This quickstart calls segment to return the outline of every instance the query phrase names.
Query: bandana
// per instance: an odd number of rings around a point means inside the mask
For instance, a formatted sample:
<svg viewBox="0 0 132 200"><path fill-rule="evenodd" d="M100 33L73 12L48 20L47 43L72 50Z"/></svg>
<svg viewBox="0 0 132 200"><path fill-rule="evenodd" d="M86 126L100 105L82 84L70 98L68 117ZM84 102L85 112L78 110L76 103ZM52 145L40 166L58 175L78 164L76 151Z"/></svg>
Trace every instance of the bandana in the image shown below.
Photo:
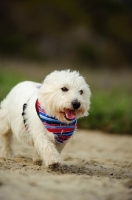
<svg viewBox="0 0 132 200"><path fill-rule="evenodd" d="M54 117L52 117L46 114L46 112L41 108L40 103L37 99L36 104L36 110L38 115L44 126L47 130L55 135L55 138L57 142L61 144L68 140L73 134L77 126L77 120L75 119L69 124L64 123L60 121Z"/></svg>

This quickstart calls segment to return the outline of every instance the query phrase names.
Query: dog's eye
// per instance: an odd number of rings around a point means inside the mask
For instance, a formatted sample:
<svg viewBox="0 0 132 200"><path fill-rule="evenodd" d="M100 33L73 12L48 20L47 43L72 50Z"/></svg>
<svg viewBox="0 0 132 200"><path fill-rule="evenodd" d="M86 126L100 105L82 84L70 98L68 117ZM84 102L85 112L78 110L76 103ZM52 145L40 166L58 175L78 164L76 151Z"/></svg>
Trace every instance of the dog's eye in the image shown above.
<svg viewBox="0 0 132 200"><path fill-rule="evenodd" d="M64 87L60 89L64 92L67 92L68 90L68 88Z"/></svg>
<svg viewBox="0 0 132 200"><path fill-rule="evenodd" d="M81 90L79 91L81 95L83 94L83 90Z"/></svg>

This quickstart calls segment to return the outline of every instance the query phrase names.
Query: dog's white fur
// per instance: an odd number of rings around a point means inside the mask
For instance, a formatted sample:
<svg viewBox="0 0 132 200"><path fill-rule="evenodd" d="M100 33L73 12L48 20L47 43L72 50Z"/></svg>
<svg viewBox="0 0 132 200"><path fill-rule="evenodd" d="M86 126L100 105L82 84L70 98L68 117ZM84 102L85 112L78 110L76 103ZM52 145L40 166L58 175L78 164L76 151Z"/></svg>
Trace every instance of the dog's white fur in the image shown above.
<svg viewBox="0 0 132 200"><path fill-rule="evenodd" d="M48 132L44 127L36 112L35 105L36 99L38 99L42 107L48 115L55 117L61 121L67 123L67 124L71 122L64 117L65 109L73 109L72 102L77 99L80 103L80 108L75 110L76 118L87 116L90 104L90 97L91 93L89 87L86 83L84 79L79 73L75 71L71 72L70 70L63 70L61 71L55 71L48 75L46 77L42 84L33 82L27 81L20 83L13 88L7 96L1 103L0 112L0 134L2 142L1 156L5 158L10 155L10 140L12 133L15 135L18 140L34 147L34 151L33 160L36 161L40 159L45 163L46 167L56 164L61 162L61 158L60 154L66 142L62 144L58 144L54 138L54 134ZM25 103L27 103L26 114L27 123L28 127L28 131L27 131L23 122L23 115L22 117L23 105ZM62 91L63 86L69 90L66 92ZM80 94L80 90L83 90L83 94ZM41 85L40 89L36 88Z"/></svg>

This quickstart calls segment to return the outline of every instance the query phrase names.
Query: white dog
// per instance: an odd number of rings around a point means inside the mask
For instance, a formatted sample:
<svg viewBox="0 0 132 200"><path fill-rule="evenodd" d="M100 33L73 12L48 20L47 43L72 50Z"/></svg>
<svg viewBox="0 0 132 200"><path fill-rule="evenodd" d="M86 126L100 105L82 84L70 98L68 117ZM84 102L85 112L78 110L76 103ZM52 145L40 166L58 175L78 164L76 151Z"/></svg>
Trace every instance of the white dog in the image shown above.
<svg viewBox="0 0 132 200"><path fill-rule="evenodd" d="M7 158L10 154L10 141L12 133L15 135L18 140L27 144L34 146L33 160L36 161L41 159L45 164L46 167L59 165L61 161L60 153L70 137L72 136L76 128L77 124L77 119L84 116L87 116L90 104L90 97L91 93L89 87L86 83L83 77L79 75L77 71L70 72L70 70L63 70L61 71L55 71L47 76L42 84L34 82L27 81L20 83L13 88L7 96L1 103L0 110L0 134L2 141L1 157Z"/></svg>

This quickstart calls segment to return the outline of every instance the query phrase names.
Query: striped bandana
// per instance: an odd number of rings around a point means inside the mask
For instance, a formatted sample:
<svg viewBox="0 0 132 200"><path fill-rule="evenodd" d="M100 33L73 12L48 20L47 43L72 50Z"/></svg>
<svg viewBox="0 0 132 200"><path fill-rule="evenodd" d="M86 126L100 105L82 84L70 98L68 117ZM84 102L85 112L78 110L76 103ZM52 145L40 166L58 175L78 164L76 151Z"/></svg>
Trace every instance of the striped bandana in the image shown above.
<svg viewBox="0 0 132 200"><path fill-rule="evenodd" d="M36 110L38 115L42 122L44 126L48 131L53 133L55 136L56 141L61 144L68 140L73 134L77 126L77 120L75 119L69 124L64 123L53 117L47 115L45 111L41 108L39 101L37 99L36 104Z"/></svg>

